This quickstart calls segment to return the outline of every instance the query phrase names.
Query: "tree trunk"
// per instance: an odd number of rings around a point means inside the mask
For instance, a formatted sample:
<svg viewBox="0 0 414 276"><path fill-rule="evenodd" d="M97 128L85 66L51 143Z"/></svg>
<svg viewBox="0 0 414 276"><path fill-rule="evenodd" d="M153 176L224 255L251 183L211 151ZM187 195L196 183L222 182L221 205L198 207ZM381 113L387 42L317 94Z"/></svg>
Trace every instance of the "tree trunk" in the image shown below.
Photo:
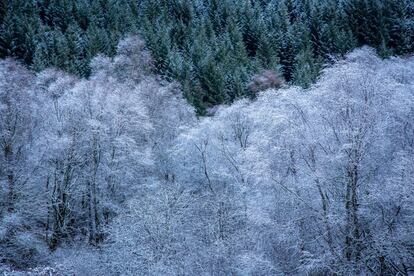
<svg viewBox="0 0 414 276"><path fill-rule="evenodd" d="M91 179L88 183L89 199L88 197L89 203L89 221L90 235L89 240L91 244L96 245L96 243L100 241L100 232L99 228L100 226L100 221L98 209L98 202L97 191L96 178L100 161L99 147L97 138L94 136L92 147L92 174Z"/></svg>
<svg viewBox="0 0 414 276"><path fill-rule="evenodd" d="M91 181L89 181L87 182L88 188L87 196L88 206L88 211L89 231L89 240L90 244L95 244L95 237L96 229L95 224L93 207L92 198L92 187Z"/></svg>
<svg viewBox="0 0 414 276"><path fill-rule="evenodd" d="M346 227L345 231L346 235L345 240L345 256L348 261L358 261L360 257L360 231L358 215L358 198L357 194L358 176L358 169L356 165L351 164L347 169L347 175L346 200L345 209L346 207Z"/></svg>
<svg viewBox="0 0 414 276"><path fill-rule="evenodd" d="M13 149L11 144L7 142L4 148L4 154L6 162L6 171L8 187L7 205L7 209L9 212L13 212L14 210L15 193L14 188L14 184L15 178L14 173L12 168L13 154Z"/></svg>

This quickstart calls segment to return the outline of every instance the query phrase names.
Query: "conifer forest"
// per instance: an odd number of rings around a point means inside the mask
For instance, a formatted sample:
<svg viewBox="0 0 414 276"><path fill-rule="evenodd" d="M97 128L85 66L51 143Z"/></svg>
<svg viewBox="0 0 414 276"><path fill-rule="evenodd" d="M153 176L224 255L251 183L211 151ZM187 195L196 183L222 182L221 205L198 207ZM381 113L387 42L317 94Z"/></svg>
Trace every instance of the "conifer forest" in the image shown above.
<svg viewBox="0 0 414 276"><path fill-rule="evenodd" d="M414 0L0 0L0 276L210 275L414 276Z"/></svg>

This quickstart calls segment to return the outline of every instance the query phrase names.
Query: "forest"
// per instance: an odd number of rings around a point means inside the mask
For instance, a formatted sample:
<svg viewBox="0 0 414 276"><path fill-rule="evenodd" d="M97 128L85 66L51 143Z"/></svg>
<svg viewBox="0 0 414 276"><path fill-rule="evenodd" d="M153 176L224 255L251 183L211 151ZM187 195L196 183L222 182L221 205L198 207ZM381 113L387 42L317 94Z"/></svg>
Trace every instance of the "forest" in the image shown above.
<svg viewBox="0 0 414 276"><path fill-rule="evenodd" d="M0 4L0 275L378 275L414 275L414 3L410 0L325 0L321 1L305 0L166 0L85 0L6 0Z"/></svg>
<svg viewBox="0 0 414 276"><path fill-rule="evenodd" d="M410 0L87 0L1 0L0 5L0 58L11 56L18 58L37 71L52 67L63 69L70 73L87 78L91 73L90 61L99 53L114 57L119 39L129 35L140 35L146 42L154 61L154 71L168 81L175 81L179 83L186 99L194 106L199 115L210 114L209 109L219 104L228 104L241 97L254 97L256 91L249 88L252 76L270 69L282 75L287 82L304 87L312 84L326 64L332 64L336 58L341 58L352 49L366 45L376 48L380 56L404 55L414 52L414 2Z"/></svg>

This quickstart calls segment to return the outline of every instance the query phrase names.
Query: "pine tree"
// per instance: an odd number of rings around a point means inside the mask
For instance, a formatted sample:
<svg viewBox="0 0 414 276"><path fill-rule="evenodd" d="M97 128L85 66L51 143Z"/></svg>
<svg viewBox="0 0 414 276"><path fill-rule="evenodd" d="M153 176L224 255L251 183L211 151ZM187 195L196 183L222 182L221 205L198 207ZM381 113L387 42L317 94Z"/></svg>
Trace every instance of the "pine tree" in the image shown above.
<svg viewBox="0 0 414 276"><path fill-rule="evenodd" d="M292 78L294 83L301 86L306 88L315 82L321 67L321 62L319 58L315 58L313 45L310 36L311 36L310 31L304 23L300 23L296 25L297 27L297 32L302 34L300 42L298 46L300 50L299 51L295 58L294 69Z"/></svg>
<svg viewBox="0 0 414 276"><path fill-rule="evenodd" d="M294 28L291 23L291 12L288 8L287 1L283 0L278 2L277 13L275 20L275 26L277 30L276 38L277 44L279 51L279 57L284 77L287 81L291 81L294 68L294 60L297 51L295 43Z"/></svg>
<svg viewBox="0 0 414 276"><path fill-rule="evenodd" d="M309 83L316 73L311 70L311 77L299 82L297 66L305 68L304 64L329 62L334 55L343 56L356 47L364 45L375 47L382 56L407 54L414 51L413 1L351 0L347 1L331 0L262 0L258 1L244 0L177 0L143 1L119 0L39 0L33 1L16 0L12 1L0 1L0 57L13 56L24 61L28 65L39 70L49 66L55 66L81 76L90 75L89 61L100 52L112 57L116 54L116 46L122 37L129 34L142 34L153 56L156 72L171 80L176 80L183 86L188 99L201 110L205 98L207 104L229 102L240 96L249 95L248 89L243 89L249 79L261 70L280 70L288 82ZM224 82L223 92L214 92L206 86L206 74L200 68L211 67L207 60L214 64ZM304 47L302 42L304 34L301 30L303 23L309 33L306 38L312 43ZM210 93L224 96L218 98ZM311 67L320 69L320 64Z"/></svg>
<svg viewBox="0 0 414 276"><path fill-rule="evenodd" d="M384 8L387 13L387 24L389 28L389 46L391 49L395 49L395 53L398 54L409 53L414 51L414 26L413 21L412 14L414 14L414 3L409 0L403 0L401 1L391 1L384 3L385 7Z"/></svg>

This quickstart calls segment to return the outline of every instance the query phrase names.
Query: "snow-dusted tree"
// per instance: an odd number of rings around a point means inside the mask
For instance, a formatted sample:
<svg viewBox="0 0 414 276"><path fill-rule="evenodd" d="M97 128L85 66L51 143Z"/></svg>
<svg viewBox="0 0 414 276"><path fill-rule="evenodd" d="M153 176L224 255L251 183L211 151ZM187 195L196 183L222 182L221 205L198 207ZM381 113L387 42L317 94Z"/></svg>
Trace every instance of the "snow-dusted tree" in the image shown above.
<svg viewBox="0 0 414 276"><path fill-rule="evenodd" d="M34 89L34 75L16 61L9 59L0 62L0 203L0 262L10 264L17 267L22 267L32 265L41 260L39 252L43 250L39 236L38 213L34 214L31 212L36 209L39 202L39 195L33 175L38 171L38 157L31 152L35 140L34 131L38 121L32 114L37 111Z"/></svg>
<svg viewBox="0 0 414 276"><path fill-rule="evenodd" d="M1 185L4 192L4 197L2 200L2 212L5 211L13 212L15 201L18 199L20 191L27 181L26 176L27 171L25 167L26 163L28 145L31 141L31 132L33 127L30 116L32 109L32 99L33 93L32 89L33 85L33 75L25 68L17 62L8 58L0 63L0 72L1 76L0 89L0 136L1 155L0 168L0 178L3 184Z"/></svg>
<svg viewBox="0 0 414 276"><path fill-rule="evenodd" d="M51 249L55 249L58 245L63 236L69 236L70 220L71 214L75 211L72 202L76 197L75 193L77 180L83 161L81 154L78 150L80 137L82 130L82 118L79 113L80 102L72 96L70 89L74 86L76 79L60 71L49 69L40 73L37 78L37 84L39 88L38 95L42 102L42 117L39 134L36 146L37 150L42 156L42 173L41 177L38 181L44 185L47 199L47 216L45 225L46 229L46 238Z"/></svg>
<svg viewBox="0 0 414 276"><path fill-rule="evenodd" d="M109 234L109 243L101 256L104 262L100 261L85 253L85 257L95 266L108 269L114 273L132 273L139 271L154 273L173 269L173 259L179 268L178 254L184 254L183 250L173 249L178 245L183 247L178 240L179 232L173 225L179 226L175 208L181 208L177 202L188 193L174 181L174 175L172 171L174 164L166 153L182 127L191 125L195 120L194 111L183 99L178 88L174 84L162 83L157 78L147 75L151 60L140 60L148 54L136 38L130 38L120 44L120 53L113 60L101 56L92 61L93 74L90 79L78 82L70 92L79 100L83 131L80 137L80 150L85 161L79 177L81 204L81 216L85 221L85 228L90 240L94 244L102 238L102 234ZM98 271L90 265L80 264L78 258L73 257L74 262L92 271ZM115 214L121 214L109 227L105 226ZM181 204L184 210L187 199Z"/></svg>
<svg viewBox="0 0 414 276"><path fill-rule="evenodd" d="M185 126L173 145L170 140L180 132L161 132L156 128L153 141L164 141L153 149L161 154L162 158L156 157L158 180L145 191L145 200L134 199L131 203L127 223L120 223L113 231L113 237L126 237L117 240L117 271L138 269L151 273L178 274L211 273L312 273L403 272L408 270L410 250L406 234L388 243L382 238L385 225L378 224L376 206L389 206L391 199L385 201L376 191L386 183L390 188L396 169L405 177L411 177L407 151L391 171L389 158L395 150L392 141L398 139L391 134L397 130L405 132L403 145L410 145L410 123L407 119L412 111L412 100L405 104L404 112L395 112L402 99L411 99L409 80L395 69L383 70L381 62L370 49L361 49L326 71L318 84L307 90L294 88L263 92L255 102L241 101L229 107L220 107L214 116L189 124L182 121L176 126ZM154 83L143 82L139 85L152 95L158 95ZM161 108L152 113L151 118L162 118L154 126L166 121ZM400 205L396 205L387 216L399 215ZM127 265L121 260L133 256L134 262ZM142 229L132 238L124 232L131 233L137 228ZM391 194L401 199L400 195L388 188ZM390 106L386 100L392 98L395 102ZM403 69L410 72L408 63ZM406 224L403 229L413 231ZM404 206L409 206L410 196ZM135 250L133 244L141 244ZM398 247L402 254L395 252ZM402 61L394 61L393 66ZM396 91L406 91L399 95Z"/></svg>
<svg viewBox="0 0 414 276"><path fill-rule="evenodd" d="M191 126L195 121L195 112L184 100L178 87L174 84L165 83L154 77L146 76L145 69L139 68L137 72L142 72L140 76L136 75L133 79L126 81L126 85L133 87L135 93L142 99L142 103L148 114L148 121L152 126L147 137L147 149L151 151L153 163L151 174L147 174L133 196L129 198L127 209L115 220L110 229L110 238L114 243L107 248L105 256L111 260L108 267L114 273L133 274L137 271L152 274L179 274L186 270L185 259L188 255L188 248L190 244L186 242L186 235L181 230L182 225L185 224L187 207L192 200L187 188L175 180L175 162L168 153L175 139L182 130ZM131 52L136 56L146 55L142 47L130 44L131 49L124 49L124 51ZM114 63L118 63L121 59L115 58ZM128 75L129 70L136 70L129 68L124 73ZM140 178L135 178L136 183ZM147 66L145 62L142 66Z"/></svg>
<svg viewBox="0 0 414 276"><path fill-rule="evenodd" d="M182 164L177 177L178 181L186 183L204 197L202 203L193 205L191 211L196 221L193 225L195 241L203 241L198 260L205 262L209 272L230 273L243 254L243 248L250 248L247 253L263 257L261 264L268 262L274 271L287 274L293 271L304 273L406 273L410 268L410 244L405 233L412 233L413 229L404 223L392 233L400 235L391 241L383 237L389 224L395 225L401 209L405 206L404 221L410 221L412 211L408 202L412 200L405 191L411 180L410 145L411 123L408 119L412 113L412 84L407 76L412 72L412 63L399 60L382 61L367 47L348 55L345 60L326 70L317 85L307 90L293 88L262 93L256 101L245 106L241 103L219 110L214 117L204 119L196 126L181 135L175 148L176 160ZM250 230L261 235L254 241L254 251L242 237ZM232 222L240 213L230 207L238 205L237 211L246 210L247 216L238 218L243 223L232 229ZM215 252L207 241L217 245L223 236L226 243ZM384 201L383 189L395 197ZM404 154L394 142L404 145ZM389 202L405 202L393 206ZM385 222L379 223L378 217L383 217ZM405 183L399 189L397 183Z"/></svg>
<svg viewBox="0 0 414 276"><path fill-rule="evenodd" d="M88 233L90 241L94 243L101 241L103 237L101 229L117 211L112 204L120 204L127 198L126 193L134 192L141 179L152 165L150 146L148 136L152 128L147 112L138 90L118 82L114 79L102 79L98 74L87 81L80 82L74 87L73 92L79 99L83 99L84 103L82 109L85 126L82 136L81 150L85 159L85 166L82 172L82 179L85 184L84 197L88 215Z"/></svg>
<svg viewBox="0 0 414 276"><path fill-rule="evenodd" d="M211 273L215 274L242 273L251 272L257 269L264 273L271 273L275 271L272 265L263 258L260 252L255 251L255 242L250 237L255 234L257 230L254 216L257 184L255 167L257 162L255 153L249 150L254 143L251 137L254 125L249 113L249 101L243 100L229 107L222 107L216 113L215 117L205 118L198 124L184 133L179 137L172 153L177 161L177 181L184 183L192 190L197 199L189 208L189 221L188 230L197 249L192 256L192 267L189 273ZM200 268L193 264L204 263Z"/></svg>
<svg viewBox="0 0 414 276"><path fill-rule="evenodd" d="M396 188L398 182L391 183L385 179L394 175L389 168L396 165L393 152L400 152L395 142L401 140L395 133L410 132L410 124L394 118L408 118L412 102L411 87L405 75L412 70L408 62L403 71L391 62L380 61L370 49L364 48L347 56L346 60L326 70L317 85L306 91L286 90L266 102L273 106L269 111L260 101L266 100L266 93L259 99L255 108L257 114L262 114L259 122L270 122L266 127L261 126L261 137L272 137L270 143L263 139L259 143L270 146L260 157L266 161L267 151L274 155L269 157L271 178L279 189L279 195L275 198L285 214L291 214L287 222L281 217L274 217L275 221L284 226L277 235L277 240L291 245L289 259L276 258L282 267L306 272L351 274L356 273L407 273L410 247L402 234L391 243L382 238L386 229L378 224L378 217L399 215L398 205L389 211L377 213L375 205L383 206L384 194L387 187L391 189L388 193L398 197L403 188ZM283 247L279 244L274 256L279 256L279 251L283 252ZM399 170L407 171L407 162ZM400 249L400 254L390 249L396 247ZM289 209L289 201L296 202ZM384 63L388 67L393 69L384 70ZM404 231L413 232L408 226ZM296 244L296 249L292 251L292 244ZM407 213L411 212L410 208L405 208ZM252 137L261 138L253 133ZM271 134L274 127L277 131Z"/></svg>
<svg viewBox="0 0 414 276"><path fill-rule="evenodd" d="M312 131L317 139L309 145L304 153L304 159L310 172L315 174L321 202L325 233L326 248L331 250L331 258L335 259L330 269L342 271L342 273L355 273L379 271L384 274L393 271L398 264L380 264L384 254L373 245L372 238L381 234L373 223L376 215L371 206L376 202L382 201L382 195L377 193L383 188L384 176L389 173L390 159L396 149L393 144L397 138L389 129L395 125L394 114L398 114L398 106L405 105L389 102L393 98L400 102L410 99L399 82L390 73L382 69L384 64L370 49L363 48L348 55L346 60L325 71L321 80L313 89L313 99L319 115L310 113L314 121Z"/></svg>
<svg viewBox="0 0 414 276"><path fill-rule="evenodd" d="M196 118L194 110L184 99L178 86L151 74L152 62L140 38L130 37L120 43L116 57L97 56L91 63L92 73L89 79L79 79L54 69L47 69L34 76L13 60L0 61L0 263L20 267L40 263L50 247L58 264L54 269L40 267L34 271L60 273L100 274L201 275L338 274L408 275L413 270L414 200L412 193L414 180L414 101L414 58L381 60L370 48L358 49L325 70L317 83L309 88L285 87L259 92L254 100L240 100L229 106L216 107L214 116ZM79 252L66 247L67 243L84 244Z"/></svg>

